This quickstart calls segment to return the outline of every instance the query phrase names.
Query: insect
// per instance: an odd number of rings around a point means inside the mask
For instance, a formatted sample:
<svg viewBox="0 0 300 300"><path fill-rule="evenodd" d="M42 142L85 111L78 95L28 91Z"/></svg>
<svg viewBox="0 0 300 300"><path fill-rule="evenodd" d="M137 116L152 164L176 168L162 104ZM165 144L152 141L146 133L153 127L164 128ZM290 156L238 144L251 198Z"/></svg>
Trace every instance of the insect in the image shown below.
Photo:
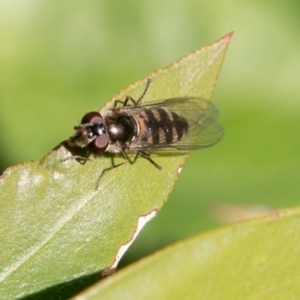
<svg viewBox="0 0 300 300"><path fill-rule="evenodd" d="M174 98L158 101L143 103L146 95L150 87L151 79L149 78L147 82L146 87L140 98L136 101L128 95L123 103L117 99L114 109L94 111L85 114L82 118L80 126L74 126L75 134L68 139L68 146L72 148L76 147L87 148L89 152L98 155L104 152L115 153L120 153L124 159L124 162L110 167L103 170L97 181L96 188L97 190L101 178L106 172L115 168L123 164L128 161L132 164L139 155L146 159L158 169L163 169L151 157L150 152L181 152L199 149L211 146L217 143L223 137L223 128L215 122L218 114L218 110L212 103L197 97L182 97ZM136 154L134 160L130 161L127 153L132 153ZM198 142L194 140L197 135L202 136L201 132L203 132L203 139ZM74 156L70 158L85 158ZM122 105L116 105L119 101Z"/></svg>

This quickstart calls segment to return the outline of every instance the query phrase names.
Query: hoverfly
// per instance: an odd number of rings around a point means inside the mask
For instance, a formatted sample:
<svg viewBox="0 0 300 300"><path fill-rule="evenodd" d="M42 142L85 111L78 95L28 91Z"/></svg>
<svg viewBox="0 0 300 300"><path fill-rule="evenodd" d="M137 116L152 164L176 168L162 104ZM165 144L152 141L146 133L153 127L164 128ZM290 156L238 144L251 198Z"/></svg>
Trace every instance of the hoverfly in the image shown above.
<svg viewBox="0 0 300 300"><path fill-rule="evenodd" d="M84 115L79 126L74 126L75 134L68 139L68 146L72 148L74 147L87 148L89 152L98 155L104 152L115 153L120 153L124 159L123 163L112 166L103 170L97 181L96 188L98 188L100 180L104 173L117 167L128 161L133 164L138 155L146 159L158 169L163 169L151 157L150 152L166 151L171 152L180 152L199 149L211 146L217 143L223 137L223 128L215 122L218 114L218 109L211 103L198 97L182 97L174 98L158 101L143 103L151 83L150 77L147 82L146 87L140 98L136 101L131 97L127 96L124 102L117 100L113 109L109 110L102 110L89 112ZM209 134L205 133L205 138L200 142L195 142L195 137L200 133L207 129L211 129ZM136 154L134 161L129 160L127 153L132 153ZM72 156L71 158L87 159L82 157ZM118 101L122 103L122 106L117 106Z"/></svg>

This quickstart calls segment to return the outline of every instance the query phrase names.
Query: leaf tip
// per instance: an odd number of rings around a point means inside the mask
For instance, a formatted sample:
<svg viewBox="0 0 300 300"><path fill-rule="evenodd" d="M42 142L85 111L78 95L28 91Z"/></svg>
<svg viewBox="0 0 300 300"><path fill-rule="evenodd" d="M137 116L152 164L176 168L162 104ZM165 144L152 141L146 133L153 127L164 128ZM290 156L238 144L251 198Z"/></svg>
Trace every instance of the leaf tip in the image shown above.
<svg viewBox="0 0 300 300"><path fill-rule="evenodd" d="M234 33L234 31L231 31L231 32L226 35L225 35L223 39L227 41L228 43L230 41Z"/></svg>

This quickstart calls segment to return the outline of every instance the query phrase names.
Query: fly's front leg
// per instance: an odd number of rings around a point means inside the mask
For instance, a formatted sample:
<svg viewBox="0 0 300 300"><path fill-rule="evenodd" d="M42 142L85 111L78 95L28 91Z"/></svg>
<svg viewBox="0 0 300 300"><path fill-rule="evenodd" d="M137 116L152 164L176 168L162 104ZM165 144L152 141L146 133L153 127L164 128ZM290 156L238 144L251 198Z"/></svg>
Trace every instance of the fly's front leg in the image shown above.
<svg viewBox="0 0 300 300"><path fill-rule="evenodd" d="M77 155L73 155L75 156L70 156L59 160L62 162L64 162L68 160L75 159L81 160L84 161L93 161L94 159L89 158Z"/></svg>

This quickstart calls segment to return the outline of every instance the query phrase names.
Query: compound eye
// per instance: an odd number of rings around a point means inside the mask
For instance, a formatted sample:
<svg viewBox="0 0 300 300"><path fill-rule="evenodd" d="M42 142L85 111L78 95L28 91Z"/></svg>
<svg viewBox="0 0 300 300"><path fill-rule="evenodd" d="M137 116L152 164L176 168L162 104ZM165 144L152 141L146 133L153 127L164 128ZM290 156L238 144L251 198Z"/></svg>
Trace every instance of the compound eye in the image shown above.
<svg viewBox="0 0 300 300"><path fill-rule="evenodd" d="M90 112L86 114L82 117L81 124L91 123L96 124L101 124L103 123L103 119L101 115L99 114L101 113L95 112Z"/></svg>
<svg viewBox="0 0 300 300"><path fill-rule="evenodd" d="M93 140L90 144L91 149L93 153L100 153L105 151L109 143L108 136L107 138L106 134L100 134L98 137Z"/></svg>

